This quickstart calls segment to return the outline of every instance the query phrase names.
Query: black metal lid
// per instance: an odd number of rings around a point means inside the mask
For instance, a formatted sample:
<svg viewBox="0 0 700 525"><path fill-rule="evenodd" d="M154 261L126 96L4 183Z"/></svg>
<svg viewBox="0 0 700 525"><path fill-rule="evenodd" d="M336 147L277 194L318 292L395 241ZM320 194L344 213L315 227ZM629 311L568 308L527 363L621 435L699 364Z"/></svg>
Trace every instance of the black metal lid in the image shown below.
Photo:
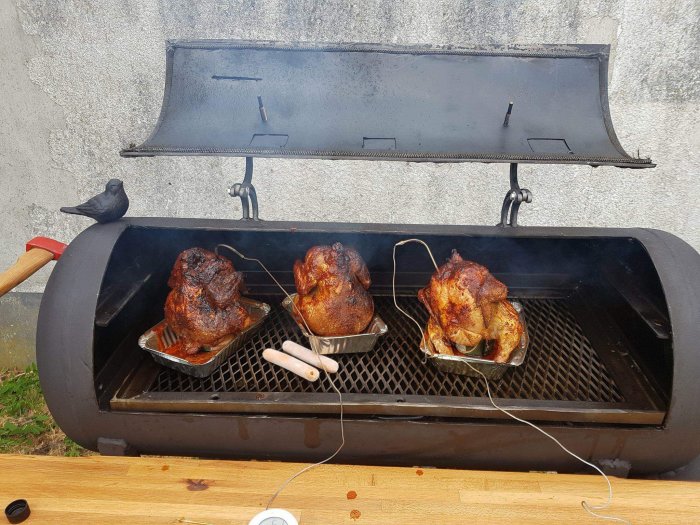
<svg viewBox="0 0 700 525"><path fill-rule="evenodd" d="M488 47L475 49L391 46L362 44L320 45L238 41L184 41L168 43L165 95L160 117L151 136L140 146L127 148L120 153L126 157L164 155L205 155L458 162L463 161L553 163L653 167L650 159L633 158L625 153L614 134L607 101L607 72L609 45L552 45L521 47Z"/></svg>

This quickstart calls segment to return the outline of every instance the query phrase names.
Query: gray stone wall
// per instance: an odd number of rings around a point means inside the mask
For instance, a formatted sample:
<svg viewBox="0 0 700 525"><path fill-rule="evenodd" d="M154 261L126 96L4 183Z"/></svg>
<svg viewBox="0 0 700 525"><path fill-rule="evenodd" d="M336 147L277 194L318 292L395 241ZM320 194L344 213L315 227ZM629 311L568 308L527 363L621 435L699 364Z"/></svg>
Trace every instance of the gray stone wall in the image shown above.
<svg viewBox="0 0 700 525"><path fill-rule="evenodd" d="M121 159L117 153L123 146L146 138L158 116L164 81L164 40L180 38L220 38L446 44L537 43L608 43L612 45L610 105L618 136L628 152L652 157L659 167L652 170L624 170L613 168L523 166L521 180L535 195L534 203L522 209L521 224L551 225L644 226L672 231L700 249L700 216L698 166L700 75L698 64L700 4L694 0L486 0L450 2L438 0L368 1L269 0L265 1L106 0L102 1L4 0L0 3L0 94L0 241L0 269L12 264L28 238L41 233L68 242L91 222L87 219L59 214L59 206L78 203L102 189L107 178L122 178L132 200L131 215L211 217L239 217L241 205L226 195L227 185L242 178L243 159L194 158ZM257 162L255 179L263 218L283 220L495 224L508 179L506 165L459 164L445 165L339 161L293 161L264 159ZM48 274L47 268L20 287L18 291L41 292ZM434 189L428 199L419 194L427 187ZM353 196L356 181L362 181L359 194Z"/></svg>

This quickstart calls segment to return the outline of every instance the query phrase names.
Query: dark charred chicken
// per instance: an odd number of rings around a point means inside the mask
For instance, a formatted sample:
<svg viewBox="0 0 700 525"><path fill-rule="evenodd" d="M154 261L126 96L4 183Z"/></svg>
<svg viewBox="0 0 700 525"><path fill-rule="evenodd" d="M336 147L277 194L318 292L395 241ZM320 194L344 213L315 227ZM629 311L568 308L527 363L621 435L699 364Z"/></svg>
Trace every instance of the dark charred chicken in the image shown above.
<svg viewBox="0 0 700 525"><path fill-rule="evenodd" d="M251 324L249 313L240 305L240 291L243 284L243 273L235 271L233 264L227 259L202 248L191 248L180 253L172 270L168 283L171 289L165 304L165 318L169 326L183 340L185 354L195 354L202 346L214 346L231 336L238 333Z"/></svg>

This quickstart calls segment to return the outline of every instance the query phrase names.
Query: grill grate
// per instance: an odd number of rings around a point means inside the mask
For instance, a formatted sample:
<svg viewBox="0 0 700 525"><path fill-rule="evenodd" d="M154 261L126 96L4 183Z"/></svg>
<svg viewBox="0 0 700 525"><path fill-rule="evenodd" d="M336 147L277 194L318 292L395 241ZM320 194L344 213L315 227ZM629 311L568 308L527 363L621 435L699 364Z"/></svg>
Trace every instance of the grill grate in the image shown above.
<svg viewBox="0 0 700 525"><path fill-rule="evenodd" d="M521 299L530 336L530 345L525 363L491 385L494 395L499 398L617 403L625 401L620 391L568 308L569 298ZM470 397L485 397L486 393L482 379L442 374L424 361L416 346L420 338L418 327L394 308L392 297L375 297L376 308L389 327L389 333L380 339L374 352L333 356L342 364L335 380L337 386L344 393L383 395L412 395ZM163 367L148 390L152 392L266 392L327 393L333 392L327 381L308 382L264 361L260 355L266 347L280 348L285 339L306 343L293 321L281 307L276 306L259 332L209 378L197 379ZM424 324L427 316L421 304L413 297L399 297L399 305ZM279 304L277 299L267 302Z"/></svg>

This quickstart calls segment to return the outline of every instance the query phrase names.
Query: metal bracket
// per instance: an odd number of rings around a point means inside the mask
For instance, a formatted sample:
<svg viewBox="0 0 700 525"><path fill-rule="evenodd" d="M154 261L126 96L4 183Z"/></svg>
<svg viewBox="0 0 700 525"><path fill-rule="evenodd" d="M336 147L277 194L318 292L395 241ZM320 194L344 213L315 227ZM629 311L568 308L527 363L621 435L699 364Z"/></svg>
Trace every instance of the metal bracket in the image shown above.
<svg viewBox="0 0 700 525"><path fill-rule="evenodd" d="M632 466L630 461L619 459L600 459L595 461L606 475L624 478L628 478Z"/></svg>
<svg viewBox="0 0 700 525"><path fill-rule="evenodd" d="M510 182L511 188L506 195L504 199L501 211L501 220L498 226L509 227L513 227L517 226L517 219L520 205L524 202L528 203L532 202L532 194L528 189L520 188L517 176L518 163L510 163Z"/></svg>
<svg viewBox="0 0 700 525"><path fill-rule="evenodd" d="M246 168L243 182L234 184L229 188L228 192L231 197L240 197L242 205L242 220L250 220L259 221L258 204L256 190L252 184L253 164L253 157L246 157ZM249 212L252 206L252 218Z"/></svg>
<svg viewBox="0 0 700 525"><path fill-rule="evenodd" d="M98 437L97 444L98 450L102 455L109 456L139 456L139 453L129 444L123 439Z"/></svg>

